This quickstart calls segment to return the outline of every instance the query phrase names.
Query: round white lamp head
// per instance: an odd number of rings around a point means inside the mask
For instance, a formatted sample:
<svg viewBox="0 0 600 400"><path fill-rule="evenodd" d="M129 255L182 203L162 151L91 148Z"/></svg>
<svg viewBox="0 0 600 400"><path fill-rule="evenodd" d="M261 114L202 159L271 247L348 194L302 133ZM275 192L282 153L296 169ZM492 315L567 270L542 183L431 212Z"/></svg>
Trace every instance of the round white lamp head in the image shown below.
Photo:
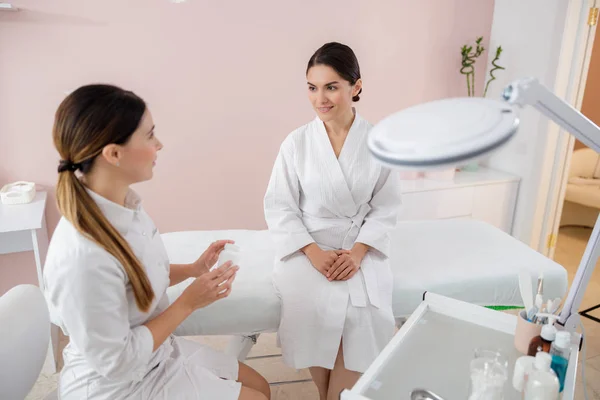
<svg viewBox="0 0 600 400"><path fill-rule="evenodd" d="M519 120L513 108L507 102L474 97L445 99L417 105L395 113L381 120L369 133L368 142L369 150L377 160L387 166L400 169L422 170L455 166L481 157L505 144L517 131Z"/></svg>

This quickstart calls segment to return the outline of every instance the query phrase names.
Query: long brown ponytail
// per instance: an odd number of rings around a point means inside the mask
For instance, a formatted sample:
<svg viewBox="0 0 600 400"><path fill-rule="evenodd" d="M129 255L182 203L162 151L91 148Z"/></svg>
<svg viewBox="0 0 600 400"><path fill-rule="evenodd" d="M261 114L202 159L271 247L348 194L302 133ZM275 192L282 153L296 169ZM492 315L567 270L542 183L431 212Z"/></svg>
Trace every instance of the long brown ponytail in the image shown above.
<svg viewBox="0 0 600 400"><path fill-rule="evenodd" d="M137 128L146 109L144 101L133 93L111 85L88 85L78 89L65 98L56 112L53 134L54 144L62 160L59 169L59 176L56 191L58 207L61 213L79 232L99 245L116 258L123 266L131 283L137 306L142 311L147 312L154 297L154 293L144 269L127 242L107 219L75 173L79 169L83 175L90 171L94 160L102 151L104 147L110 144L125 144Z"/></svg>

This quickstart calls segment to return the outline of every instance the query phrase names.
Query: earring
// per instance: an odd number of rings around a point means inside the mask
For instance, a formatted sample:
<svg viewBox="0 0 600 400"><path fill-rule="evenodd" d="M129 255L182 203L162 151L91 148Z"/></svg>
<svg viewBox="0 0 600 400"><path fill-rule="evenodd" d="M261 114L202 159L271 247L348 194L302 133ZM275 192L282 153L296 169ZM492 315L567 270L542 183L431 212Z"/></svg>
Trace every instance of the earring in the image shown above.
<svg viewBox="0 0 600 400"><path fill-rule="evenodd" d="M117 161L116 166L119 167L120 165L119 161L118 163Z"/></svg>

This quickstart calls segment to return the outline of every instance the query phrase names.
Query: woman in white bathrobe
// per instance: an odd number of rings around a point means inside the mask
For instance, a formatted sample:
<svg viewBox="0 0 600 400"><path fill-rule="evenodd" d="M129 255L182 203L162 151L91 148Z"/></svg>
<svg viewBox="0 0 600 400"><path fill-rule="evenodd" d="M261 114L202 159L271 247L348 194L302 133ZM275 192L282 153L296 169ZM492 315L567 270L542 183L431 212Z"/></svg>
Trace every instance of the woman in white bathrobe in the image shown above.
<svg viewBox="0 0 600 400"><path fill-rule="evenodd" d="M327 43L310 58L307 70L308 97L317 114L314 120L292 132L284 141L277 156L264 201L265 217L277 245L274 285L283 302L278 336L285 362L296 369L309 368L322 399L337 399L341 391L352 386L393 336L394 322L392 311L392 275L388 260L390 248L389 233L395 227L400 203L398 176L371 159L366 145L367 135L372 126L355 111L351 102L358 101L362 83L357 59L350 47L337 43Z"/></svg>
<svg viewBox="0 0 600 400"><path fill-rule="evenodd" d="M90 85L77 89L64 100L57 111L53 134L55 145L62 159L58 169L57 201L62 217L52 237L44 270L46 293L52 321L71 339L63 352L64 364L59 383L60 398L64 400L175 399L179 400L222 399L266 400L270 395L268 383L253 370L235 359L203 345L171 335L176 327L195 310L227 296L238 268L228 263L209 272L227 241L214 242L194 263L187 265L171 265L157 229L142 207L140 197L128 186L151 178L158 151L163 147L155 135L151 115L142 99L130 92L109 85ZM176 301L170 305L166 293L167 287L192 277L197 277Z"/></svg>

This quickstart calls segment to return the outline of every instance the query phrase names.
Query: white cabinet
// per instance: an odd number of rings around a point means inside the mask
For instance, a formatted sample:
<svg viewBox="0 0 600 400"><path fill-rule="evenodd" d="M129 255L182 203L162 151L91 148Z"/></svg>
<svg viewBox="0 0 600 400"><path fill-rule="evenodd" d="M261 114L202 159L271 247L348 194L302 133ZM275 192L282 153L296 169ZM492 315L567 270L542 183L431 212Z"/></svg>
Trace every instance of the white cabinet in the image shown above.
<svg viewBox="0 0 600 400"><path fill-rule="evenodd" d="M459 218L471 218L481 220L497 227L510 234L512 229L513 218L519 183L518 177L502 172L480 167L478 171L471 172L463 171L457 172L453 180L439 180L425 179L401 180L402 202L402 208L400 214L400 220L421 220Z"/></svg>

